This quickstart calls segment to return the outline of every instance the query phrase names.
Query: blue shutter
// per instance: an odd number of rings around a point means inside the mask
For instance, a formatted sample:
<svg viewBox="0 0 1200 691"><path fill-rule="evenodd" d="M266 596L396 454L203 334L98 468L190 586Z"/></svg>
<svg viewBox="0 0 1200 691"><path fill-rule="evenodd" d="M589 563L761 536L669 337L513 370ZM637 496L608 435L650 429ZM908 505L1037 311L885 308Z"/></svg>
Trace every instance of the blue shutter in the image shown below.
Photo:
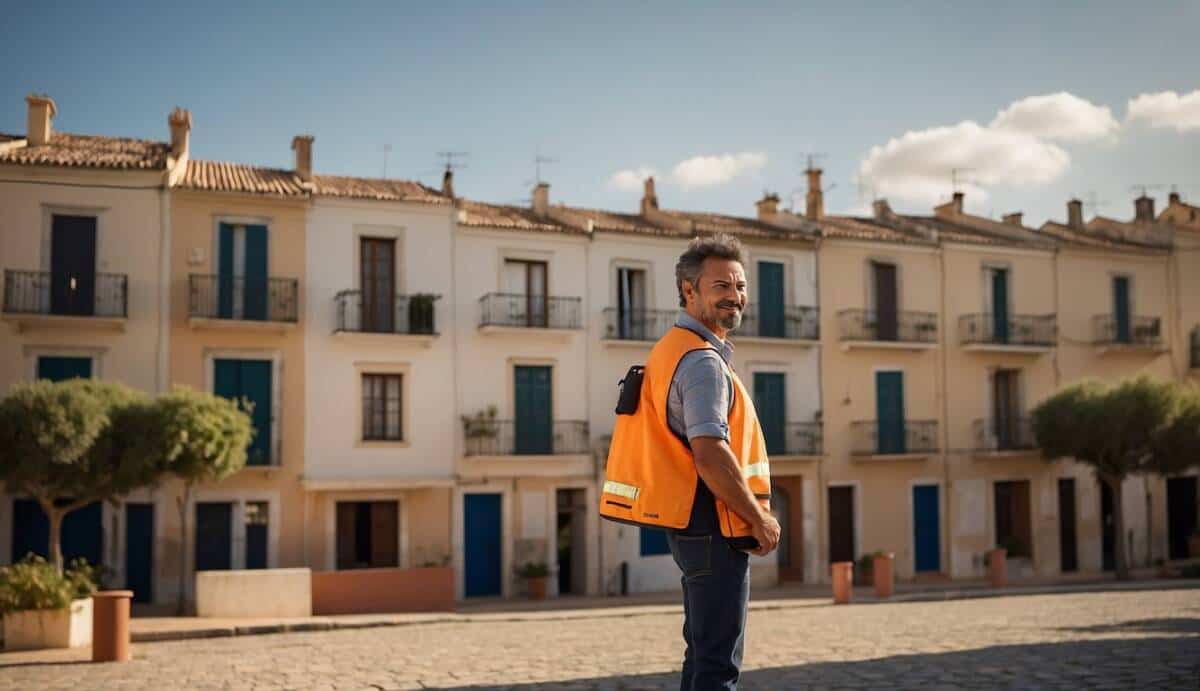
<svg viewBox="0 0 1200 691"><path fill-rule="evenodd" d="M515 454L549 454L553 452L551 382L551 368L543 366L517 366L515 370Z"/></svg>
<svg viewBox="0 0 1200 691"><path fill-rule="evenodd" d="M766 442L768 455L784 455L786 446L786 395L784 374L756 372L754 376L754 405Z"/></svg>
<svg viewBox="0 0 1200 691"><path fill-rule="evenodd" d="M759 298L757 308L759 323L759 337L785 338L784 297L784 267L782 263L762 261L758 263Z"/></svg>
<svg viewBox="0 0 1200 691"><path fill-rule="evenodd" d="M272 362L267 360L246 360L218 359L214 362L214 382L213 391L215 395L239 401L244 398L254 404L251 419L255 435L248 447L247 465L267 465L271 462L272 376Z"/></svg>
<svg viewBox="0 0 1200 691"><path fill-rule="evenodd" d="M218 246L218 265L217 280L218 306L217 317L227 319L233 316L233 298L234 268L233 264L234 248L234 234L232 225L222 223L219 227Z"/></svg>
<svg viewBox="0 0 1200 691"><path fill-rule="evenodd" d="M266 320L268 316L268 232L266 226L246 226L245 234L244 301L243 318L253 320Z"/></svg>
<svg viewBox="0 0 1200 691"><path fill-rule="evenodd" d="M903 381L902 372L876 372L877 432L877 454L899 454L906 453L906 444Z"/></svg>
<svg viewBox="0 0 1200 691"><path fill-rule="evenodd" d="M999 343L1007 343L1009 339L1008 286L1008 270L997 269L992 271L993 318L994 342Z"/></svg>
<svg viewBox="0 0 1200 691"><path fill-rule="evenodd" d="M1115 330L1115 341L1121 343L1131 343L1129 288L1129 282L1127 277L1114 277L1113 282L1114 312Z"/></svg>

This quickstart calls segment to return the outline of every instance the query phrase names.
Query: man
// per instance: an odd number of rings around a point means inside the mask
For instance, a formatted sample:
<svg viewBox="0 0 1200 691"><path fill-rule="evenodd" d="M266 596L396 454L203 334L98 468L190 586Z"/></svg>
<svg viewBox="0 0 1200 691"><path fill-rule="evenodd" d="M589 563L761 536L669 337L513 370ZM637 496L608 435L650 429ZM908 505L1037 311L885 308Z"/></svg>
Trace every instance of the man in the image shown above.
<svg viewBox="0 0 1200 691"><path fill-rule="evenodd" d="M727 235L693 239L676 264L676 282L682 311L675 326L655 346L648 358L635 411L622 391L601 500L601 514L612 520L667 528L672 556L682 573L685 653L680 690L736 689L740 672L749 589L748 552L762 557L777 548L781 526L769 512L769 476L765 446L752 401L731 367L733 347L725 339L739 325L747 302L747 286L740 243ZM638 374L632 369L622 386L635 386Z"/></svg>

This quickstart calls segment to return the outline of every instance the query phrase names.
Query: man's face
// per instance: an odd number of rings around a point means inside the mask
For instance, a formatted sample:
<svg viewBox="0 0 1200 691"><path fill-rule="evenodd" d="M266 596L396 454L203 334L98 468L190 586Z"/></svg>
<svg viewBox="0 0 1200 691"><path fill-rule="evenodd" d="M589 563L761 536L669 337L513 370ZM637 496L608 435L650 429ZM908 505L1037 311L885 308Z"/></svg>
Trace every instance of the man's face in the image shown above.
<svg viewBox="0 0 1200 691"><path fill-rule="evenodd" d="M700 321L706 324L717 324L727 330L733 330L740 326L743 311L747 303L747 286L744 270L740 262L711 256L703 262L701 273L689 296L689 306L695 306L699 314Z"/></svg>

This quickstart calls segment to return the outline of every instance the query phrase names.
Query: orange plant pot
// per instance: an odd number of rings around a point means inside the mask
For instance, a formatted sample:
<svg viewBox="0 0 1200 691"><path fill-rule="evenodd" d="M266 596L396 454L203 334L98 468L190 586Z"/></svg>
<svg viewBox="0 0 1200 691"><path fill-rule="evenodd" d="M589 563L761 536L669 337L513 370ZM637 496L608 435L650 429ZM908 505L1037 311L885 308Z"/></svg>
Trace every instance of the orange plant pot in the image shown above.
<svg viewBox="0 0 1200 691"><path fill-rule="evenodd" d="M836 562L831 565L833 596L835 604L846 604L850 602L852 597L853 571L853 562Z"/></svg>
<svg viewBox="0 0 1200 691"><path fill-rule="evenodd" d="M528 579L528 588L531 599L538 600L545 600L547 591L547 577L532 577Z"/></svg>
<svg viewBox="0 0 1200 691"><path fill-rule="evenodd" d="M997 588L1004 587L1007 582L1007 573L1006 560L1007 550L1004 548L996 548L991 550L987 553L988 559L988 569L989 579L991 586Z"/></svg>
<svg viewBox="0 0 1200 691"><path fill-rule="evenodd" d="M888 598L893 594L894 584L894 553L873 556L872 564L874 587L876 596L880 598Z"/></svg>
<svg viewBox="0 0 1200 691"><path fill-rule="evenodd" d="M128 662L131 658L130 611L133 592L128 590L119 591L103 591L93 594L93 615L92 656L93 662Z"/></svg>

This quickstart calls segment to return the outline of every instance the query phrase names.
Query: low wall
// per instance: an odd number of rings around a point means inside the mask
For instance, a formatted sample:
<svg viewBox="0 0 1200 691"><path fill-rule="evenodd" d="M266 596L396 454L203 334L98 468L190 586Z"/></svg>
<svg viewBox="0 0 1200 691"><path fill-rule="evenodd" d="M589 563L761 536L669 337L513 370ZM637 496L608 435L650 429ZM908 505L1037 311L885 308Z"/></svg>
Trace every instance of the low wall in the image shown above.
<svg viewBox="0 0 1200 691"><path fill-rule="evenodd" d="M316 572L312 572L312 612L317 615L450 611L455 610L455 573L452 567L431 567L406 569L394 568L362 569Z"/></svg>
<svg viewBox="0 0 1200 691"><path fill-rule="evenodd" d="M259 617L268 618L307 617L313 614L312 575L309 568L287 568L282 569L204 571L196 572L196 613L198 617Z"/></svg>

